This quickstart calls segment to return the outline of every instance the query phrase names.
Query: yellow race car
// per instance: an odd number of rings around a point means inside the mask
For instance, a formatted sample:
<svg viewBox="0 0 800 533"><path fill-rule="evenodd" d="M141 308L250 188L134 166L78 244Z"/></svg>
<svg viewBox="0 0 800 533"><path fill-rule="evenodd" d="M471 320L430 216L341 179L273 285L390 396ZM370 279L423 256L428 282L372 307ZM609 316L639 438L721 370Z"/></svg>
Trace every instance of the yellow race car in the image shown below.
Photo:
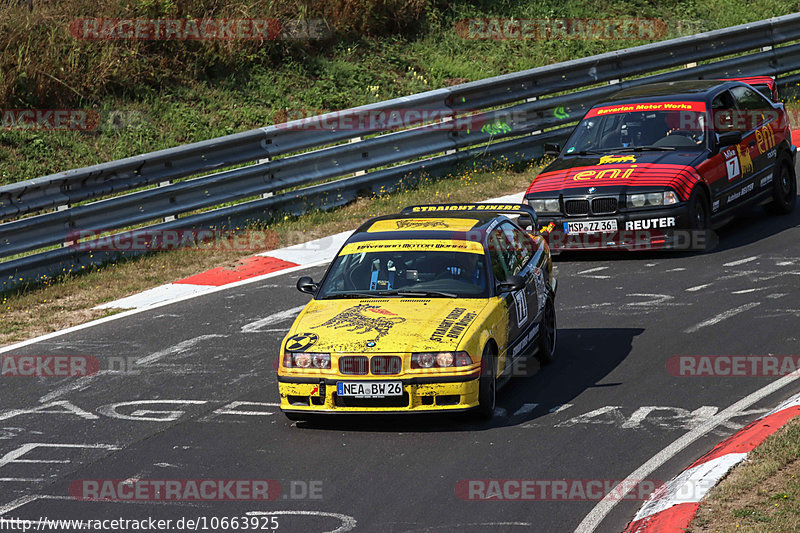
<svg viewBox="0 0 800 533"><path fill-rule="evenodd" d="M555 283L548 244L537 231L536 214L530 206L515 204L414 205L401 213L371 219L358 228L342 247L319 284L304 276L297 281L297 289L314 296L297 318L282 343L278 375L281 410L293 421L319 413L400 413L473 410L486 419L494 414L496 390L510 378L516 362L534 355L543 365L552 361L556 344Z"/></svg>

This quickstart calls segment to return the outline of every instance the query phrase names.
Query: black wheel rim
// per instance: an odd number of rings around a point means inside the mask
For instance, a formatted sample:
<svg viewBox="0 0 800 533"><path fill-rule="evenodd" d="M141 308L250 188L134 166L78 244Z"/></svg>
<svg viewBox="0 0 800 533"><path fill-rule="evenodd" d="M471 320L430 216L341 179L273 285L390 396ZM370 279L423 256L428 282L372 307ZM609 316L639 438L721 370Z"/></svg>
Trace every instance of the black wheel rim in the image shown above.
<svg viewBox="0 0 800 533"><path fill-rule="evenodd" d="M695 208L695 223L697 228L701 229L705 228L705 221L706 217L703 203L699 198Z"/></svg>
<svg viewBox="0 0 800 533"><path fill-rule="evenodd" d="M792 190L791 177L789 172L785 166L783 166L781 171L780 178L780 185L783 198L785 202L791 201Z"/></svg>

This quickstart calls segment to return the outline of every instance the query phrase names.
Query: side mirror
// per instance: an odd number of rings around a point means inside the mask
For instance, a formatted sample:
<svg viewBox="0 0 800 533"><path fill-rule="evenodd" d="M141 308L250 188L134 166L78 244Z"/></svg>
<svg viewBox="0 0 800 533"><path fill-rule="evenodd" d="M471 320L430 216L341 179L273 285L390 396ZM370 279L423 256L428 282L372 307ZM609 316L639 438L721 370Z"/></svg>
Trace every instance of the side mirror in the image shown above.
<svg viewBox="0 0 800 533"><path fill-rule="evenodd" d="M718 147L721 148L733 145L739 144L742 140L742 136L741 132L725 132L727 133L718 134Z"/></svg>
<svg viewBox="0 0 800 533"><path fill-rule="evenodd" d="M501 293L521 290L525 288L526 282L522 276L514 275L505 281L501 282L497 284L497 292Z"/></svg>
<svg viewBox="0 0 800 533"><path fill-rule="evenodd" d="M298 291L312 295L316 293L318 286L311 277L305 276L299 278L296 286Z"/></svg>
<svg viewBox="0 0 800 533"><path fill-rule="evenodd" d="M544 143L543 147L544 149L544 155L551 156L557 156L561 153L561 148L559 144L555 143Z"/></svg>

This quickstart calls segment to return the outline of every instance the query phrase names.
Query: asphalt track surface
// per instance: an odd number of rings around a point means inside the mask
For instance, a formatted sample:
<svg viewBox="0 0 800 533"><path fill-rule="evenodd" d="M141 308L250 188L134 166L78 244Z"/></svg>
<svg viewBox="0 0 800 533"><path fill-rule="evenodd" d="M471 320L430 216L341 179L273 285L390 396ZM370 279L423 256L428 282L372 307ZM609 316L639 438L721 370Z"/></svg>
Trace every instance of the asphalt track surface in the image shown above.
<svg viewBox="0 0 800 533"><path fill-rule="evenodd" d="M698 378L670 376L666 361L675 355L795 355L800 345L800 208L787 217L766 216L756 207L720 231L720 245L709 253L581 254L556 258L559 283L557 363L513 381L500 392L496 417L486 424L452 417L332 419L322 424L292 423L280 414L274 366L281 338L307 297L294 289L296 278L305 272L318 280L325 268L311 268L179 302L19 348L13 354L44 355L90 355L99 358L102 372L87 378L0 378L0 513L4 518L169 519L279 513L279 532L347 531L416 532L510 531L573 531L599 502L595 501L464 501L455 495L457 482L471 479L622 480L673 442L776 378ZM282 497L270 502L107 503L78 501L69 495L70 482L84 479L269 479L281 482ZM800 390L798 379L715 425L645 477L667 481L725 437ZM624 499L594 523L599 531L621 531L642 503L637 499ZM322 498L302 498L309 481Z"/></svg>

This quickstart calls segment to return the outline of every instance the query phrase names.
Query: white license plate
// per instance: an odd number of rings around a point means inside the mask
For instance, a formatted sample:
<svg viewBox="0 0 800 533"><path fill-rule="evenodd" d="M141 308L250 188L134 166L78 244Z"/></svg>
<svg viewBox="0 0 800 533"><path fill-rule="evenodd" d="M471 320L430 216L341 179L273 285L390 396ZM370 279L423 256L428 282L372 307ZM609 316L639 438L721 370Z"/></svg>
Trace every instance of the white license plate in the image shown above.
<svg viewBox="0 0 800 533"><path fill-rule="evenodd" d="M342 382L337 382L337 396L344 396L366 398L380 398L388 396L402 396L403 392L403 387L401 382L382 382L368 382L364 381Z"/></svg>
<svg viewBox="0 0 800 533"><path fill-rule="evenodd" d="M564 222L564 233L592 233L615 232L617 231L617 219L607 219L605 220L577 221L573 222Z"/></svg>

